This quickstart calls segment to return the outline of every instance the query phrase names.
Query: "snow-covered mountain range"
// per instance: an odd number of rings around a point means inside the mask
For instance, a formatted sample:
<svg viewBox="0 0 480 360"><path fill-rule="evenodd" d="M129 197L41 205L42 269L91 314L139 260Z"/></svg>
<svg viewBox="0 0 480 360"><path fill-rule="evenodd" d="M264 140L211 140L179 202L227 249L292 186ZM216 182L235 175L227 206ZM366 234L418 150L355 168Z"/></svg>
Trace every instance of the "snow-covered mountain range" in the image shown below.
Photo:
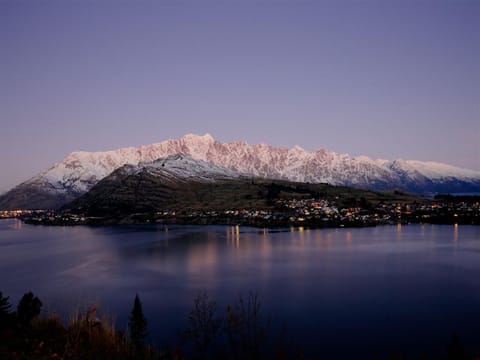
<svg viewBox="0 0 480 360"><path fill-rule="evenodd" d="M154 144L101 152L74 152L58 163L16 187L0 197L0 209L25 208L56 208L86 192L94 186L97 182L125 164L135 165L151 162L174 155L181 154L216 166L216 171L231 175L235 172L257 177L316 183L326 183L372 189L400 189L416 192L480 192L480 171L464 169L440 163L403 160L374 160L365 156L353 157L347 154L340 154L322 149L315 151L307 151L298 146L292 148L276 147L266 144L252 145L242 141L220 143L208 134L202 136L190 134L178 139L168 140ZM195 170L200 162L191 165L192 177L198 176Z"/></svg>

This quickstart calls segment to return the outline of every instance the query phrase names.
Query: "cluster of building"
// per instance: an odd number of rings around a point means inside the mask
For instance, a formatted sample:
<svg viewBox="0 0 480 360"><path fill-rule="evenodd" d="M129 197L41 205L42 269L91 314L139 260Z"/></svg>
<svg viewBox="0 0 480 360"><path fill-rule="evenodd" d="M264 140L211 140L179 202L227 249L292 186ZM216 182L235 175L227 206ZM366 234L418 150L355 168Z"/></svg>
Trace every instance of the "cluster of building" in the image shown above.
<svg viewBox="0 0 480 360"><path fill-rule="evenodd" d="M480 224L480 202L475 200L470 201L436 201L424 203L405 204L400 210L396 210L401 217L413 222L449 223L468 224Z"/></svg>
<svg viewBox="0 0 480 360"><path fill-rule="evenodd" d="M285 210L281 212L288 214L288 220L290 224L297 225L320 226L365 226L378 224L381 220L385 220L384 218L372 213L368 210L361 207L339 207L333 202L323 199L292 199L288 200L278 200L276 206L281 209Z"/></svg>
<svg viewBox="0 0 480 360"><path fill-rule="evenodd" d="M43 217L45 214L49 212L50 211L44 210L0 210L0 219L14 218L31 217L38 215Z"/></svg>
<svg viewBox="0 0 480 360"><path fill-rule="evenodd" d="M46 210L26 210L0 211L0 218L18 217L26 222L36 224L63 225L128 223L150 223L167 222L198 224L234 224L267 227L288 226L327 227L360 226L373 226L383 224L410 223L467 224L480 224L480 202L475 200L469 201L422 201L411 203L381 203L374 206L340 206L333 201L313 199L298 199L278 200L273 207L264 209L248 209L200 210L196 209L180 210L164 210L154 213L146 213L130 214L120 219L114 219L107 217L89 217L79 214L57 212Z"/></svg>
<svg viewBox="0 0 480 360"><path fill-rule="evenodd" d="M277 204L286 209L290 212L289 221L292 223L300 223L304 222L318 224L319 220L327 225L358 225L363 226L382 224L407 223L417 223L422 222L443 223L448 224L452 223L475 224L480 224L480 202L476 201L468 201L451 202L439 201L404 203L381 203L375 206L359 207L361 206L345 207L338 207L325 200L311 199L304 200L293 200L279 201Z"/></svg>
<svg viewBox="0 0 480 360"><path fill-rule="evenodd" d="M371 226L385 224L430 222L435 223L446 223L480 224L480 209L479 202L467 202L449 203L445 202L381 203L375 206L369 206L365 207L357 206L342 207L333 202L323 199L313 199L298 199L278 200L273 209L238 209L212 210L164 211L157 213L157 218L152 221L169 221L174 219L181 222L204 224L212 223L250 225L257 226L305 226L316 227Z"/></svg>

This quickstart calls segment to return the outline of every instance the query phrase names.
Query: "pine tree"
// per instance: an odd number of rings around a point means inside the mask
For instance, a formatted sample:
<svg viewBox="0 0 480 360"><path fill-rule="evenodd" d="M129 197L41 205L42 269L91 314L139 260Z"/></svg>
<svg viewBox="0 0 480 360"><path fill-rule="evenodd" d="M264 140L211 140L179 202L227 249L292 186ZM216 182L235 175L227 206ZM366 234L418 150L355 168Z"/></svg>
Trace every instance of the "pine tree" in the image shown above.
<svg viewBox="0 0 480 360"><path fill-rule="evenodd" d="M144 344L145 338L147 334L147 322L144 316L141 303L138 294L136 294L132 311L129 320L128 327L130 339L134 345L138 350L142 348Z"/></svg>

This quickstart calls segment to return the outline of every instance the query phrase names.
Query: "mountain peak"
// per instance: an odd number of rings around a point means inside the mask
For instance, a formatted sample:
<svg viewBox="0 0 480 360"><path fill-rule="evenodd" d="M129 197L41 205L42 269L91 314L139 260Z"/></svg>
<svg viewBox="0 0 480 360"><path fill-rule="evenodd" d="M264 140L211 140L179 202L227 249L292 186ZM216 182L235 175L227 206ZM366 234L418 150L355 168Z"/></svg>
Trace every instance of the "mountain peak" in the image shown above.
<svg viewBox="0 0 480 360"><path fill-rule="evenodd" d="M306 150L300 146L298 145L294 145L292 149L290 150L297 152L305 152Z"/></svg>
<svg viewBox="0 0 480 360"><path fill-rule="evenodd" d="M196 134L191 133L184 135L182 138L182 140L189 141L199 141L207 143L211 143L215 141L211 134L207 133L206 133L203 135L198 135Z"/></svg>

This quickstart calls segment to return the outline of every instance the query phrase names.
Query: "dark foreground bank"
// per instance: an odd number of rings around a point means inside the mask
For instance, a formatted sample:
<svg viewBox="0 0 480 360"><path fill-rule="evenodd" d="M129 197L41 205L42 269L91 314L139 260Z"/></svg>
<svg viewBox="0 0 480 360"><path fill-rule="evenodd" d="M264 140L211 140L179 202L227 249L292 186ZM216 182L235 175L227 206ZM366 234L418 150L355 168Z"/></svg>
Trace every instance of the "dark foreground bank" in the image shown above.
<svg viewBox="0 0 480 360"><path fill-rule="evenodd" d="M99 317L95 305L71 315L67 322L54 313L41 314L42 301L31 292L25 294L19 302L15 310L7 297L0 292L0 359L182 359L304 359L309 357L304 354L300 343L286 337L284 332L285 324L278 323L265 315L257 295L252 293L245 297L241 295L233 305L229 305L222 311L217 307L217 303L204 293L200 294L194 299L192 308L188 316L188 328L178 332L178 343L156 347L146 341L148 333L147 320L144 315L140 298L136 294L130 315L127 330L123 332L116 329L110 317ZM464 350L459 336L454 332L449 342L445 346L445 358L452 360L480 359L480 345L476 353L470 353ZM406 359L402 352L385 354L384 359ZM434 359L424 353L419 359Z"/></svg>

